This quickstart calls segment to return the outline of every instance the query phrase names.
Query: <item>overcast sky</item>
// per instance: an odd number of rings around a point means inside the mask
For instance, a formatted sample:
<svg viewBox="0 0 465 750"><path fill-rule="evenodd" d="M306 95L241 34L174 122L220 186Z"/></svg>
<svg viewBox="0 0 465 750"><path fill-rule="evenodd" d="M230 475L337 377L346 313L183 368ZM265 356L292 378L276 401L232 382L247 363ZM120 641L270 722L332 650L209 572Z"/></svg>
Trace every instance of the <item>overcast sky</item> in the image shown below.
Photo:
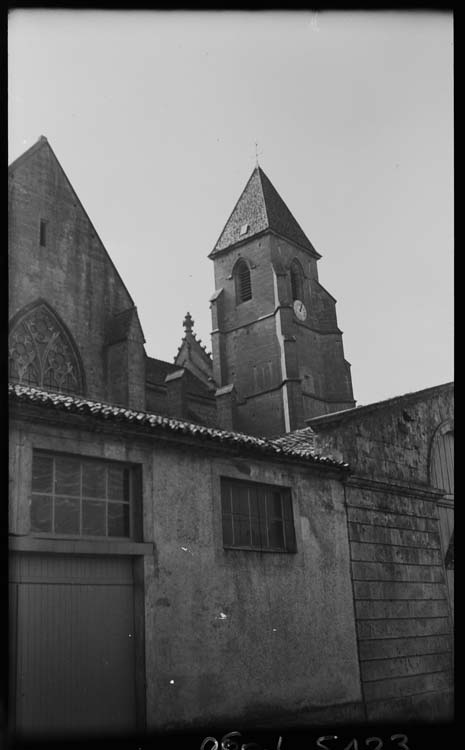
<svg viewBox="0 0 465 750"><path fill-rule="evenodd" d="M10 162L45 134L137 305L149 355L172 361L183 335L182 320L189 309L198 335L210 350L210 297L214 290L212 261L207 259L255 165L255 140L260 164L320 254L319 281L337 300L338 323L344 334L345 357L351 362L355 396L359 405L452 380L453 376L453 35L451 14L430 12L218 13L15 10L9 14L9 66Z"/></svg>

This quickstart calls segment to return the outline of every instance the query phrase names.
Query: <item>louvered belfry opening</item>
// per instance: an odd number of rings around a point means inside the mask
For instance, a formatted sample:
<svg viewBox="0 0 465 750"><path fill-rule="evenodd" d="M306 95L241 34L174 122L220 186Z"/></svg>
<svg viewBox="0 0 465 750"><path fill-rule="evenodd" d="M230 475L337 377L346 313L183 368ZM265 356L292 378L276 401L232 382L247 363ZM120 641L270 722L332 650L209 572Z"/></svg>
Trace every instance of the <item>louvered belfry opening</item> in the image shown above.
<svg viewBox="0 0 465 750"><path fill-rule="evenodd" d="M237 302L240 303L252 299L252 291L250 269L245 261L241 260L238 264L236 270L236 292Z"/></svg>
<svg viewBox="0 0 465 750"><path fill-rule="evenodd" d="M290 272L291 279L292 299L295 300L299 300L303 301L303 291L302 270L298 261L294 260L291 265Z"/></svg>

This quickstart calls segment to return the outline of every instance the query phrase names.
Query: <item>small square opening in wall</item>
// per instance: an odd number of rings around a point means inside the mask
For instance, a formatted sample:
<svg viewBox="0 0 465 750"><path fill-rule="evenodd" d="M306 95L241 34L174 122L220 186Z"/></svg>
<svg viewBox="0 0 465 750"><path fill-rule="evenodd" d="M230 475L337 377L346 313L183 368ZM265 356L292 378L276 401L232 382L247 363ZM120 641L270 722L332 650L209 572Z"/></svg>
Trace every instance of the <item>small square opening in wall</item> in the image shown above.
<svg viewBox="0 0 465 750"><path fill-rule="evenodd" d="M41 219L40 222L40 229L39 233L40 237L40 246L45 247L47 242L47 222L46 221Z"/></svg>
<svg viewBox="0 0 465 750"><path fill-rule="evenodd" d="M242 236L246 234L248 232L249 228L249 224L247 223L246 223L242 225L240 229L240 236Z"/></svg>

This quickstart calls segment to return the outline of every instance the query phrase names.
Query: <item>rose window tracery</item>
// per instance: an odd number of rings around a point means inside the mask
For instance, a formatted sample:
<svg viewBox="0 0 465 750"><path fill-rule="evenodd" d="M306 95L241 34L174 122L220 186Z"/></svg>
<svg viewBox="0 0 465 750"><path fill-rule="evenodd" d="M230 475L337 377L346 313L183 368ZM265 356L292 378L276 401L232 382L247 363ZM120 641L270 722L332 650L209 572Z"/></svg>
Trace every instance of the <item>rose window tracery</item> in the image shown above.
<svg viewBox="0 0 465 750"><path fill-rule="evenodd" d="M9 378L24 385L30 385L63 392L76 393L83 393L83 378L80 364L73 344L63 327L53 313L45 304L40 304L18 320L9 337Z"/></svg>

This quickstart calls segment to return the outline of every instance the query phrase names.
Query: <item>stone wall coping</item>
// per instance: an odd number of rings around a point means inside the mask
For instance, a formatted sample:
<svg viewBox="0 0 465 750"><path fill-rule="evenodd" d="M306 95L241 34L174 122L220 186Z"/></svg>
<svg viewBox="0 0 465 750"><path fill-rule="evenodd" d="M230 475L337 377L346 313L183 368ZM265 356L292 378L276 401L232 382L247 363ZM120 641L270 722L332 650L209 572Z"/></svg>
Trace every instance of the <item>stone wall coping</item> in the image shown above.
<svg viewBox="0 0 465 750"><path fill-rule="evenodd" d="M331 413L307 419L306 423L314 428L319 427L323 428L328 425L357 418L371 412L389 409L396 405L403 406L409 403L422 400L428 396L441 392L454 389L454 382L452 381L447 383L434 386L418 391L397 396L381 401Z"/></svg>

